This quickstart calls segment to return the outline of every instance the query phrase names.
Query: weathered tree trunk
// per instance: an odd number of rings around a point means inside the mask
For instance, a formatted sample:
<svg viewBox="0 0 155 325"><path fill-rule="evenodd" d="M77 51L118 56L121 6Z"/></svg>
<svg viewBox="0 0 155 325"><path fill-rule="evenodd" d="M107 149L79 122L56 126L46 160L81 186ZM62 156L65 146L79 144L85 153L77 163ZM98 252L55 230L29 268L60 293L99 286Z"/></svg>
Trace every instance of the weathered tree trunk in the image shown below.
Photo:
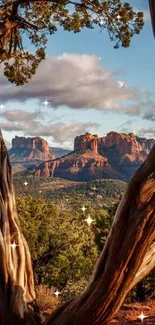
<svg viewBox="0 0 155 325"><path fill-rule="evenodd" d="M50 317L45 325L106 325L109 321L119 309L130 289L147 274L147 261L149 272L154 267L151 263L151 255L153 258L153 262L155 262L155 248L153 242L155 238L155 145L144 164L138 170L132 178L117 210L111 230L102 253L97 263L91 280L87 288L82 295L68 302L56 310Z"/></svg>
<svg viewBox="0 0 155 325"><path fill-rule="evenodd" d="M102 253L96 265L92 279L86 291L80 296L69 301L57 309L51 316L47 322L47 325L106 325L120 307L126 295L130 289L151 271L155 264L155 223L155 146L146 161L136 173L131 180L124 196L116 213L113 225ZM8 157L7 151L1 136L0 137L0 246L0 325L40 325L41 323L35 299L32 265L28 247L20 229L17 215L12 178L12 173ZM19 246L13 247L10 246L14 241Z"/></svg>
<svg viewBox="0 0 155 325"><path fill-rule="evenodd" d="M155 243L153 243L149 248L142 262L142 263L135 276L132 280L132 282L130 286L130 290L131 289L139 282L150 273L155 266Z"/></svg>
<svg viewBox="0 0 155 325"><path fill-rule="evenodd" d="M41 324L39 313L35 298L33 274L29 249L20 228L18 220L15 200L12 177L12 172L8 157L7 150L4 144L1 133L0 134L0 325L28 325ZM14 247L9 246L14 243L19 246Z"/></svg>

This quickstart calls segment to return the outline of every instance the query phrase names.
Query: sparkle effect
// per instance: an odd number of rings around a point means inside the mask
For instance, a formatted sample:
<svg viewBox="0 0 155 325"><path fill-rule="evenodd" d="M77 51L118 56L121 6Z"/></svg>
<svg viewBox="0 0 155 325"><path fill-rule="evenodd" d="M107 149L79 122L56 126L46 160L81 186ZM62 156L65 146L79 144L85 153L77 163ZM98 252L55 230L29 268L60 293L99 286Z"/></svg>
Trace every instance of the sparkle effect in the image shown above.
<svg viewBox="0 0 155 325"><path fill-rule="evenodd" d="M10 245L8 246L10 246L14 249L15 248L18 246L15 242L15 241Z"/></svg>
<svg viewBox="0 0 155 325"><path fill-rule="evenodd" d="M60 293L57 289L54 293L57 297L61 294Z"/></svg>
<svg viewBox="0 0 155 325"><path fill-rule="evenodd" d="M121 16L118 14L116 18L119 20L121 19Z"/></svg>
<svg viewBox="0 0 155 325"><path fill-rule="evenodd" d="M47 101L47 97L46 99L43 103L46 107L47 109L47 107L50 102Z"/></svg>
<svg viewBox="0 0 155 325"><path fill-rule="evenodd" d="M0 106L0 109L3 109L5 107L2 103Z"/></svg>
<svg viewBox="0 0 155 325"><path fill-rule="evenodd" d="M84 206L83 205L81 209L84 213L86 211L86 207Z"/></svg>
<svg viewBox="0 0 155 325"><path fill-rule="evenodd" d="M25 180L24 185L27 186L28 184L27 180L26 182Z"/></svg>
<svg viewBox="0 0 155 325"><path fill-rule="evenodd" d="M137 318L139 318L143 323L144 318L148 317L144 315L142 311L139 317L138 315Z"/></svg>
<svg viewBox="0 0 155 325"><path fill-rule="evenodd" d="M89 227L94 220L90 217L90 214L87 219L84 220L88 223Z"/></svg>

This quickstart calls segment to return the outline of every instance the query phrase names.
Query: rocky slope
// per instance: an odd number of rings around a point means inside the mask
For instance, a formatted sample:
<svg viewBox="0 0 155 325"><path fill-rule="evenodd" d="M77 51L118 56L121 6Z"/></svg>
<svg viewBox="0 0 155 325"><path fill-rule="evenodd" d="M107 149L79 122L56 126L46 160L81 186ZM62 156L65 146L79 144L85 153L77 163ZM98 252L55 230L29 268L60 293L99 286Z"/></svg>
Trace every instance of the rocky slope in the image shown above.
<svg viewBox="0 0 155 325"><path fill-rule="evenodd" d="M51 177L59 177L77 181L86 181L101 178L115 178L127 181L139 166L143 163L147 156L155 141L154 139L150 139L140 138L131 133L129 134L110 132L104 137L99 138L95 135L89 133L76 137L74 143L74 151L63 157L50 161L48 161L39 166L29 169L27 173L30 173L38 176Z"/></svg>
<svg viewBox="0 0 155 325"><path fill-rule="evenodd" d="M122 179L124 175L122 175L110 166L108 162L108 159L88 149L85 150L80 150L74 151L64 157L58 158L54 160L46 162L37 167L32 168L28 169L28 173L33 174L36 176L53 177L65 178L76 181L83 181L81 180L87 181L99 178L111 178L118 179L116 178Z"/></svg>

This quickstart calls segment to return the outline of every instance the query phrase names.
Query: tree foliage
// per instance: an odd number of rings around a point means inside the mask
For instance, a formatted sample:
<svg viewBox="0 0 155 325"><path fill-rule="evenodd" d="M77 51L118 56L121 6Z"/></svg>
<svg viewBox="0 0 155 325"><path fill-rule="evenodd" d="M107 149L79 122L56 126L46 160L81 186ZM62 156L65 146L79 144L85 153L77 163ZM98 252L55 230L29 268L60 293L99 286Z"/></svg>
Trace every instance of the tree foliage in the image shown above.
<svg viewBox="0 0 155 325"><path fill-rule="evenodd" d="M48 200L38 199L33 199L29 196L24 198L17 198L17 206L19 218L24 235L28 242L32 258L33 267L35 274L36 284L47 284L61 289L70 283L75 283L82 279L87 283L92 273L93 266L98 256L98 251L93 230L85 221L85 217L82 212L72 211L68 212L64 210L61 212Z"/></svg>
<svg viewBox="0 0 155 325"><path fill-rule="evenodd" d="M46 288L45 285L52 287L59 288L62 294L61 296L64 302L74 296L79 294L86 288L93 269L95 261L101 252L106 241L114 218L118 203L106 209L94 208L89 208L88 211L96 222L89 228L85 221L85 217L75 205L68 211L64 208L59 212L58 206L49 200L41 199L35 199L30 196L26 197L17 197L17 205L20 222L23 233L28 242L30 248L36 284L41 288ZM155 280L155 271L153 270L147 277L136 285L127 296L126 302L141 301L145 301L150 298L154 298ZM55 301L53 296L48 301ZM42 302L45 309L47 303Z"/></svg>
<svg viewBox="0 0 155 325"><path fill-rule="evenodd" d="M0 0L0 58L4 65L4 74L10 82L18 85L22 85L29 81L36 71L40 63L45 57L45 53L48 36L54 34L59 28L76 33L80 32L85 27L91 29L98 25L101 30L107 29L110 39L115 42L115 49L120 46L127 47L130 45L131 39L135 34L139 34L144 24L142 12L135 12L130 4L125 2L123 5L121 0L85 0L74 1L66 0L37 0ZM36 49L36 53L30 53L25 47L27 37Z"/></svg>

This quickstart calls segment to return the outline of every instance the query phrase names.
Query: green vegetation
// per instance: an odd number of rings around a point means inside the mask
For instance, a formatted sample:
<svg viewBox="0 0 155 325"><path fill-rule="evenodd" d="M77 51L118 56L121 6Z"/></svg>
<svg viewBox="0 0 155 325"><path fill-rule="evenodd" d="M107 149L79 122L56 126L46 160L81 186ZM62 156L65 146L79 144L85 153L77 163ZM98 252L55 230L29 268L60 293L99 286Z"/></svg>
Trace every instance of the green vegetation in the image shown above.
<svg viewBox="0 0 155 325"><path fill-rule="evenodd" d="M14 183L17 196L25 196L30 195L34 198L42 198L51 200L54 203L60 206L62 201L63 206L70 206L75 208L84 204L90 205L96 207L96 205L100 207L108 207L118 202L118 201L123 194L126 188L127 183L117 180L108 180L102 179L89 182L74 182L63 179L55 178L48 178L29 176L29 177L14 175ZM26 180L29 186L23 185Z"/></svg>
<svg viewBox="0 0 155 325"><path fill-rule="evenodd" d="M97 0L85 1L81 0L77 2L68 0L52 1L45 1L17 0L13 1L1 0L0 5L0 58L4 65L4 74L12 84L13 82L18 86L28 82L35 73L41 61L45 59L45 53L48 35L53 35L59 28L76 33L80 32L84 28L92 29L97 25L101 31L105 29L107 30L111 41L114 41L116 49L120 46L127 47L129 46L132 38L135 34L139 34L143 27L144 23L142 12L135 12L130 4L119 0L113 0L101 1ZM36 53L30 53L25 47L27 37L36 50Z"/></svg>
<svg viewBox="0 0 155 325"><path fill-rule="evenodd" d="M25 195L24 197L17 197L17 207L22 230L30 247L35 277L35 282L37 286L37 290L48 291L48 287L58 289L61 293L61 302L69 298L82 292L90 279L94 266L95 262L103 248L111 226L120 199L117 194L117 203L112 203L107 206L101 207L96 199L96 207L93 201L88 201L85 205L87 209L83 213L81 209L82 205L77 205L77 201L73 204L66 204L65 200L60 202L60 204L55 203L50 199L37 198ZM153 270L151 274L138 284L129 294L126 299L126 302L139 301L143 301L149 298L154 298L155 280L155 273ZM52 300L52 309L58 302L52 297L46 300L47 307ZM89 226L86 221L88 214L93 220L92 224ZM112 196L111 189L111 182L110 181L109 192ZM106 181L107 187L108 194L108 181ZM97 192L97 180L96 183L96 190ZM87 183L88 189L90 184ZM41 300L40 304L44 303ZM73 199L76 201L76 197Z"/></svg>
<svg viewBox="0 0 155 325"><path fill-rule="evenodd" d="M98 255L97 245L95 243L95 234L93 230L93 226L89 227L85 220L87 218L80 209L77 211L69 211L65 210L61 211L54 205L50 201L46 201L41 199L33 199L30 196L25 198L17 198L17 207L22 230L28 242L30 248L35 275L36 283L39 284L43 283L62 289L69 283L75 283L83 279L88 281L92 273L93 267Z"/></svg>

